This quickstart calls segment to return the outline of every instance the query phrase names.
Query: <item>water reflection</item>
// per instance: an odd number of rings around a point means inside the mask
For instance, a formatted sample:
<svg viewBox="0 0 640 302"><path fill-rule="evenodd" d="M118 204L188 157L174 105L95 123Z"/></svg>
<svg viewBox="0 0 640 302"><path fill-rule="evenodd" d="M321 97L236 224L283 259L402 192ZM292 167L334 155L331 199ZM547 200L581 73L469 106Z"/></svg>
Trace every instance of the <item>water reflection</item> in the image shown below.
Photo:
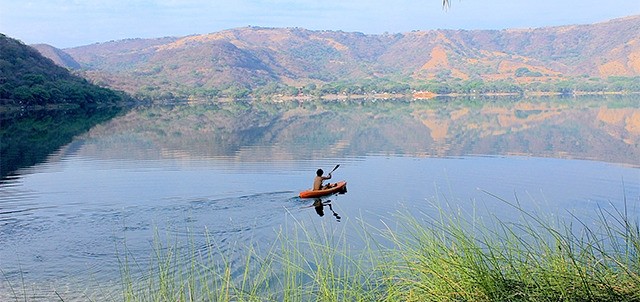
<svg viewBox="0 0 640 302"><path fill-rule="evenodd" d="M413 102L401 100L380 102L362 101L290 103L221 103L139 107L122 114L89 112L73 123L69 114L43 113L33 120L3 119L1 143L10 142L14 154L26 153L47 141L55 141L40 158L46 158L44 164L20 163L20 157L6 158L3 144L3 172L7 160L18 167L35 166L15 172L17 176L0 184L0 266L13 284L29 284L34 280L62 280L68 275L87 280L117 280L121 275L116 249L126 242L126 251L142 265L138 268L146 272L145 263L153 262L153 242L159 234L168 234L167 240L184 239L198 249L217 244L216 250L236 264L246 261L235 242L270 248L282 227L293 220L297 226L308 222L312 226L348 229L355 220L376 228L386 228L389 214L404 206L410 211L430 212L440 202L475 219L494 215L517 219L518 213L484 191L502 197L516 196L524 210L544 209L555 215L590 217L605 204L638 199L640 117L637 98L615 98L541 99L523 101L501 100L446 99ZM349 194L333 195L324 201L299 199L298 193L311 185L311 177L318 167L330 167L340 164L332 179L349 181ZM57 139L54 133L71 128L90 129L71 140ZM19 139L22 128L28 134L43 128L48 140ZM602 162L554 159L550 157L592 159L629 165L613 165ZM638 205L629 203L628 214L638 217ZM346 232L355 248L356 232ZM527 156L490 156L515 154ZM42 288L54 288L43 282ZM65 279L62 284L76 284Z"/></svg>
<svg viewBox="0 0 640 302"><path fill-rule="evenodd" d="M574 99L492 100L459 99L420 101L399 100L380 102L361 101L294 103L228 103L148 107L135 109L127 114L92 129L86 137L94 143L83 152L111 158L221 158L241 162L351 157L378 154L441 157L471 155L512 155L588 159L639 166L640 153L640 115L639 102L632 97L586 97Z"/></svg>
<svg viewBox="0 0 640 302"><path fill-rule="evenodd" d="M48 156L62 147L72 142L74 137L85 132L94 126L111 119L121 112L121 108L98 108L81 109L72 109L16 111L0 111L0 179L3 179L18 169L32 166L45 161ZM80 142L67 146L65 154L76 152L80 146Z"/></svg>
<svg viewBox="0 0 640 302"><path fill-rule="evenodd" d="M314 201L313 206L318 216L323 217L324 215L324 208L328 206L329 212L330 210L337 221L338 222L340 222L341 217L334 211L331 202L331 200L322 201L322 199L317 197Z"/></svg>

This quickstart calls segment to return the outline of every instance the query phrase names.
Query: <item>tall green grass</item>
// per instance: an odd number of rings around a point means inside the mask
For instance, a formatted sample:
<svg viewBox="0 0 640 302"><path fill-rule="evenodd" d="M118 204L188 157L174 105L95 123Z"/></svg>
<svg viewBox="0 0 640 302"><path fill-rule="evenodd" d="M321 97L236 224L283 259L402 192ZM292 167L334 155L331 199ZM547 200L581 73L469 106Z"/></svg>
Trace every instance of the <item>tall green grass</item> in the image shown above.
<svg viewBox="0 0 640 302"><path fill-rule="evenodd" d="M516 204L503 202L519 210L522 215L519 221L505 222L495 218L483 223L446 212L441 208L436 218L425 221L418 220L415 216L404 215L403 231L386 233L393 240L397 248L386 252L383 270L387 286L384 296L389 301L640 301L640 246L638 222L631 222L624 213L599 210L595 227L576 218L570 221L553 221L532 213L525 212Z"/></svg>
<svg viewBox="0 0 640 302"><path fill-rule="evenodd" d="M186 240L156 233L151 261L136 259L125 249L119 250L121 295L113 295L109 289L103 296L88 292L82 296L94 301L400 301L640 301L640 228L636 207L630 216L625 199L622 210L614 207L596 209L587 220L576 217L562 219L524 210L517 201L512 202L493 196L519 214L507 220L487 215L467 215L461 209L434 203L435 212L423 213L398 212L391 225L374 226L357 219L336 228L319 223L298 221L293 216L277 232L277 238L267 246L259 246L255 240L221 244L208 232L196 237L193 232ZM72 301L64 292L55 291L49 295L31 292L23 279L20 284L12 284L4 271L0 270L3 281L0 287L11 292L0 295L13 301L30 301L45 297L61 301Z"/></svg>
<svg viewBox="0 0 640 302"><path fill-rule="evenodd" d="M122 263L124 301L640 301L640 231L637 216L632 222L625 211L598 209L595 221L584 222L578 219L554 220L522 210L517 203L502 201L520 212L520 220L504 221L490 217L479 220L441 206L436 215L400 213L398 219L400 228L376 228L362 223L356 228L361 242L357 248L350 245L353 228L329 229L296 221L280 230L272 246L260 248L247 243L236 243L233 249L241 251L242 257L228 254L208 236L204 247L197 247L193 240L185 251L177 248L178 244L166 246L157 243L155 259L143 277L133 278L130 261L124 257Z"/></svg>
<svg viewBox="0 0 640 302"><path fill-rule="evenodd" d="M166 245L157 240L155 248L156 252L147 270L142 269L126 252L120 256L124 301L307 301L311 300L330 301L373 301L377 299L369 289L371 280L369 268L363 270L359 256L353 253L343 229L336 233L323 228L318 229L315 225L306 226L302 223L295 221L295 227L279 229L277 238L272 245L265 249L248 243L233 243L231 247L218 245L207 233L205 247L198 248L191 239L188 249L178 248L179 244L175 242ZM142 271L136 278L134 271Z"/></svg>

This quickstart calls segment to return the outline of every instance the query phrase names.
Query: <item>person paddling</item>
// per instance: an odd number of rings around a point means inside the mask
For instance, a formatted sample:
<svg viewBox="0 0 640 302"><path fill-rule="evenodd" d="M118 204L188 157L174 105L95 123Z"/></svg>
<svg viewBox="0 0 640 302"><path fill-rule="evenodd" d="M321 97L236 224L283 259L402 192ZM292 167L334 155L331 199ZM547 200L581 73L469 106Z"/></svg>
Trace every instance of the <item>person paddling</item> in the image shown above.
<svg viewBox="0 0 640 302"><path fill-rule="evenodd" d="M332 184L328 184L325 186L323 186L323 181L326 180L331 179L331 173L328 174L328 176L323 176L324 171L322 169L318 169L316 172L316 177L314 178L313 189L314 191L324 189L330 188Z"/></svg>

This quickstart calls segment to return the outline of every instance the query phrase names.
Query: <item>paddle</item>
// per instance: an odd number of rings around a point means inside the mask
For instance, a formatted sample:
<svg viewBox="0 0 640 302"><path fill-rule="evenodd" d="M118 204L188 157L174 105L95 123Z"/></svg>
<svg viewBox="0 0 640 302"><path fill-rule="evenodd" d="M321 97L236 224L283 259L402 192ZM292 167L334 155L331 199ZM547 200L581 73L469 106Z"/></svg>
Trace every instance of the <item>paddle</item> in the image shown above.
<svg viewBox="0 0 640 302"><path fill-rule="evenodd" d="M327 174L330 174L336 170L340 165L341 164L337 164L333 169L334 170L330 170L332 171Z"/></svg>
<svg viewBox="0 0 640 302"><path fill-rule="evenodd" d="M341 164L338 164L328 173L331 177L331 173L335 171L340 165ZM338 183L334 184L328 183L330 184L327 184L326 188L330 188L336 186L337 184Z"/></svg>

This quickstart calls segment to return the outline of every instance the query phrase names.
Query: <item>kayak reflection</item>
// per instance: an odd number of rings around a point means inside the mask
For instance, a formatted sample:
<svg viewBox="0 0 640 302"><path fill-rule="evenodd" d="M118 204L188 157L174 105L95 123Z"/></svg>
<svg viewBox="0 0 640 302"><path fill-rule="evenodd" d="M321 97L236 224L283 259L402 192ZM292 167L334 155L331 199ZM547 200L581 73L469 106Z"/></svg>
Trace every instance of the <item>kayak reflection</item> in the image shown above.
<svg viewBox="0 0 640 302"><path fill-rule="evenodd" d="M341 218L335 211L334 211L331 204L331 200L328 200L323 202L320 198L316 198L313 205L315 209L317 214L321 217L324 216L324 207L327 206L334 216L339 223Z"/></svg>

